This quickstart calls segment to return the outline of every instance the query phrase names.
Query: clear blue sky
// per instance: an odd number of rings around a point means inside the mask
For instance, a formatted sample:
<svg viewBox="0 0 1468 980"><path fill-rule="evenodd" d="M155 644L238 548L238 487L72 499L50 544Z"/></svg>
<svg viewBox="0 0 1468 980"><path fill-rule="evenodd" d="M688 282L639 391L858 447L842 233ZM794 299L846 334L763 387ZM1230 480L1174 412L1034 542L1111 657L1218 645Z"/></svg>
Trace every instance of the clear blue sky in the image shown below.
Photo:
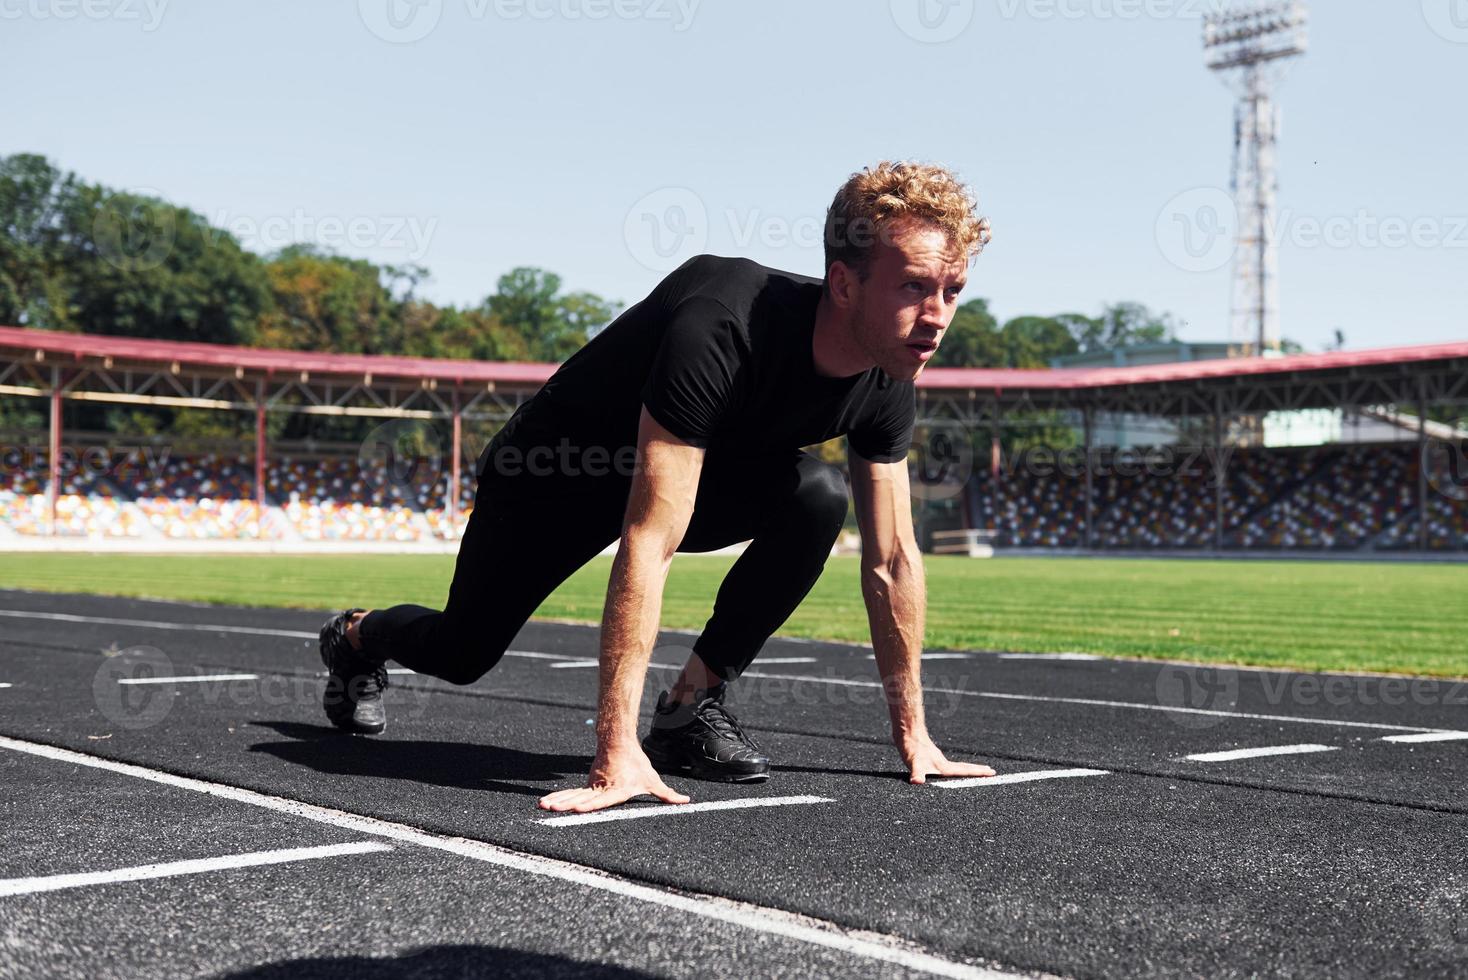
<svg viewBox="0 0 1468 980"><path fill-rule="evenodd" d="M884 156L942 161L974 184L996 239L975 267L969 294L989 297L998 316L1098 310L1105 302L1132 298L1177 315L1191 340L1227 337L1228 267L1189 272L1170 260L1158 233L1179 193L1228 184L1232 136L1231 95L1202 67L1199 12L1215 0L926 0L417 0L164 0L0 0L0 153L39 152L88 179L122 188L149 189L276 246L299 231L380 262L417 261L433 272L426 294L439 302L477 303L509 267L534 264L561 273L567 286L634 302L661 277L649 221L663 222L664 244L728 253L819 276L818 221L847 173ZM1281 256L1283 334L1318 350L1339 326L1352 348L1468 338L1468 0L1314 3L1311 50L1282 85L1281 209L1291 222ZM1404 243L1383 242L1380 221L1416 224ZM1311 241L1311 221L1328 223L1335 242ZM927 2L931 32L914 15Z"/></svg>

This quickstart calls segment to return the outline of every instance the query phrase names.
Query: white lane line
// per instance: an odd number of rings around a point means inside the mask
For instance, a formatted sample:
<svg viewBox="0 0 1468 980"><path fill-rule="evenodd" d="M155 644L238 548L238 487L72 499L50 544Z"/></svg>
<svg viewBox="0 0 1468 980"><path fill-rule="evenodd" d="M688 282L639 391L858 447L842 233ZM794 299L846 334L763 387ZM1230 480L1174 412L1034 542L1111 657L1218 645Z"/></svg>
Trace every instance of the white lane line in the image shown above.
<svg viewBox="0 0 1468 980"><path fill-rule="evenodd" d="M792 796L730 800L702 803L668 804L576 814L537 820L540 825L561 827L653 817L678 816L716 811L795 805L804 805L836 802L831 799L813 796Z"/></svg>
<svg viewBox="0 0 1468 980"><path fill-rule="evenodd" d="M118 678L117 683L121 685L135 685L218 682L259 679L257 674L239 673L237 674L198 675L133 678Z"/></svg>
<svg viewBox="0 0 1468 980"><path fill-rule="evenodd" d="M930 780L930 784L947 789L957 789L975 787L983 787L1031 782L1041 780L1106 775L1110 771L1082 768L1075 769L1047 770L999 775L995 776L944 780L934 779Z"/></svg>
<svg viewBox="0 0 1468 980"><path fill-rule="evenodd" d="M1221 762L1262 757L1338 751L1338 747L1315 744L1274 746L1223 751L1190 755L1183 757L1185 761L1206 762Z"/></svg>
<svg viewBox="0 0 1468 980"><path fill-rule="evenodd" d="M511 657L552 661L580 661L588 658L583 657L545 653L533 651L513 650L507 650L503 656Z"/></svg>
<svg viewBox="0 0 1468 980"><path fill-rule="evenodd" d="M1020 976L947 960L902 944L900 940L867 932L857 933L826 921L728 899L665 890L624 879L595 868L519 852L471 839L445 837L398 824L234 787L181 776L77 752L0 736L0 748L73 764L101 769L306 819L347 830L442 851L502 867L557 880L763 933L940 976L973 980L1017 980Z"/></svg>
<svg viewBox="0 0 1468 980"><path fill-rule="evenodd" d="M569 669L598 667L599 661L594 659L560 662L550 664L551 669ZM656 662L649 662L649 668L680 670L682 665Z"/></svg>
<svg viewBox="0 0 1468 980"><path fill-rule="evenodd" d="M1086 662L1104 660L1101 656L1076 652L1062 652L1058 653L1002 653L998 655L998 659L1009 660L1045 660L1068 661L1082 661Z"/></svg>
<svg viewBox="0 0 1468 980"><path fill-rule="evenodd" d="M1277 715L1271 715L1144 703L964 690L945 688L923 687L925 693L990 699L1071 704L1127 709L1196 714L1229 718L1273 721L1403 732L1436 732L1441 730L1421 727ZM843 686L882 688L882 684L878 682L809 675L777 674L748 671L742 677L767 678L788 681L805 681Z"/></svg>
<svg viewBox="0 0 1468 980"><path fill-rule="evenodd" d="M327 858L345 855L391 851L393 846L377 841L364 841L334 845L275 850L204 859L185 860L104 871L0 880L0 898L122 882L137 881Z"/></svg>
<svg viewBox="0 0 1468 980"><path fill-rule="evenodd" d="M13 686L11 683L0 683L0 689L9 688Z"/></svg>
<svg viewBox="0 0 1468 980"><path fill-rule="evenodd" d="M1381 739L1382 741L1398 743L1424 743L1446 741L1452 741L1468 739L1468 732L1448 731L1437 731L1412 734L1387 736Z"/></svg>
<svg viewBox="0 0 1468 980"><path fill-rule="evenodd" d="M1414 733L1440 732L1444 730L1421 727L1249 713L1154 704L933 688L924 688L929 693L1009 700L1060 703L1193 714L1218 717L1287 722ZM182 624L9 610L0 610L0 616L137 626L177 630L214 631L316 639L317 633L215 625ZM880 688L881 683L804 675L771 674L749 671L741 676L818 682L838 685ZM562 661L583 660L587 658L528 651L510 650L504 656ZM970 658L971 654L928 654L925 658Z"/></svg>
<svg viewBox="0 0 1468 980"><path fill-rule="evenodd" d="M276 629L215 624L195 624L49 613L12 610L0 610L0 616L15 618L137 627L163 630L212 632L294 638L315 640L319 639L319 632ZM582 659L573 657L529 651L510 650L505 652L505 656L553 660Z"/></svg>
<svg viewBox="0 0 1468 980"><path fill-rule="evenodd" d="M817 658L809 657L794 657L790 658L759 658L759 664L806 664L819 662ZM594 667L598 665L599 660L593 659L583 659L585 660L567 661L551 664L551 669L568 669ZM664 669L681 669L681 665L668 663L650 662L648 667Z"/></svg>
<svg viewBox="0 0 1468 980"><path fill-rule="evenodd" d="M951 653L943 652L937 652L933 653L924 653L920 655L923 660L963 660L974 659L975 655L971 653L963 653L955 652ZM875 654L867 654L866 659L871 660L876 660ZM766 663L770 661L760 660L759 663Z"/></svg>
<svg viewBox="0 0 1468 980"><path fill-rule="evenodd" d="M218 632L314 639L318 639L318 633L299 631L211 624L190 624L145 620L138 620L10 610L0 610L0 616L16 618L138 627L164 630Z"/></svg>

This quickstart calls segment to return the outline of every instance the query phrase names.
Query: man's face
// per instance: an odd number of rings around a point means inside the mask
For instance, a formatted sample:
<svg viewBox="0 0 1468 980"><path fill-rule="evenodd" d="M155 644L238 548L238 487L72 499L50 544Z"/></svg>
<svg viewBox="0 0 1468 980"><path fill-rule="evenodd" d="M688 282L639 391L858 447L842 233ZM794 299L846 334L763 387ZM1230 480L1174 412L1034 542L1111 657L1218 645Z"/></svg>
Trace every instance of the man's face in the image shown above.
<svg viewBox="0 0 1468 980"><path fill-rule="evenodd" d="M852 314L854 340L884 373L895 380L913 380L919 376L928 360L933 356L958 307L959 296L967 281L967 261L951 247L947 236L938 228L910 221L890 229L873 251L866 282L855 281Z"/></svg>

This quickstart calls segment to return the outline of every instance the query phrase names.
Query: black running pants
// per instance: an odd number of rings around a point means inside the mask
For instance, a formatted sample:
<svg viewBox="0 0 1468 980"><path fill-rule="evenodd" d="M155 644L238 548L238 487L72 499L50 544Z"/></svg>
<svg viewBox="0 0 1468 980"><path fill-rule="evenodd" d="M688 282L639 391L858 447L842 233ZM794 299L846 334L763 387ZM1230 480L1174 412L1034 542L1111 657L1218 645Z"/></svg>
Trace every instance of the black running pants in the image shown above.
<svg viewBox="0 0 1468 980"><path fill-rule="evenodd" d="M561 582L620 537L630 481L606 480L607 492L591 494L540 493L526 498L495 491L492 484L481 482L460 548L445 610L439 611L413 604L372 611L359 625L364 651L458 685L472 683L494 667L531 615ZM847 488L840 470L803 451L774 459L724 461L706 455L690 524L678 552L706 552L749 540L719 588L711 616L693 648L712 671L728 682L739 676L815 585L847 514Z"/></svg>

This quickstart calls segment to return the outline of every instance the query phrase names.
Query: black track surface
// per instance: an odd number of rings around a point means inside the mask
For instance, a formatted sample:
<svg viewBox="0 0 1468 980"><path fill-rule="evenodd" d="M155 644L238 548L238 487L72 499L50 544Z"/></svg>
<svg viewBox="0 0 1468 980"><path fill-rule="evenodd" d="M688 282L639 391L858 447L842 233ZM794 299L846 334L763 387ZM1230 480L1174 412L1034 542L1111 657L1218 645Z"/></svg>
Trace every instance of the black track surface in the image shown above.
<svg viewBox="0 0 1468 980"><path fill-rule="evenodd" d="M554 858L664 888L725 897L899 939L950 961L1075 976L1464 976L1468 964L1468 741L1388 742L1384 736L1468 728L1468 687L1442 682L1213 670L1128 662L1007 659L987 652L925 664L930 729L949 755L984 761L1004 774L1065 768L1105 769L1106 775L962 788L908 785L890 743L870 651L852 646L773 640L731 701L776 764L774 779L752 788L669 780L699 802L810 795L833 802L688 814L575 826L547 826L535 798L583 780L590 761L596 669L552 665L595 658L595 629L532 622L505 661L479 684L459 689L422 676L394 676L388 732L376 738L342 737L324 725L314 634L325 615L0 591L0 701L0 734ZM0 898L0 975L475 976L493 972L898 976L897 966L439 852L397 844L392 852ZM124 776L0 749L4 838L0 879L52 875L365 839L355 832ZM1307 743L1333 751L1222 762L1187 761L1190 754ZM119 677L251 672L253 681L119 686ZM681 663L692 637L665 633L653 661ZM170 629L118 620L240 629Z"/></svg>

